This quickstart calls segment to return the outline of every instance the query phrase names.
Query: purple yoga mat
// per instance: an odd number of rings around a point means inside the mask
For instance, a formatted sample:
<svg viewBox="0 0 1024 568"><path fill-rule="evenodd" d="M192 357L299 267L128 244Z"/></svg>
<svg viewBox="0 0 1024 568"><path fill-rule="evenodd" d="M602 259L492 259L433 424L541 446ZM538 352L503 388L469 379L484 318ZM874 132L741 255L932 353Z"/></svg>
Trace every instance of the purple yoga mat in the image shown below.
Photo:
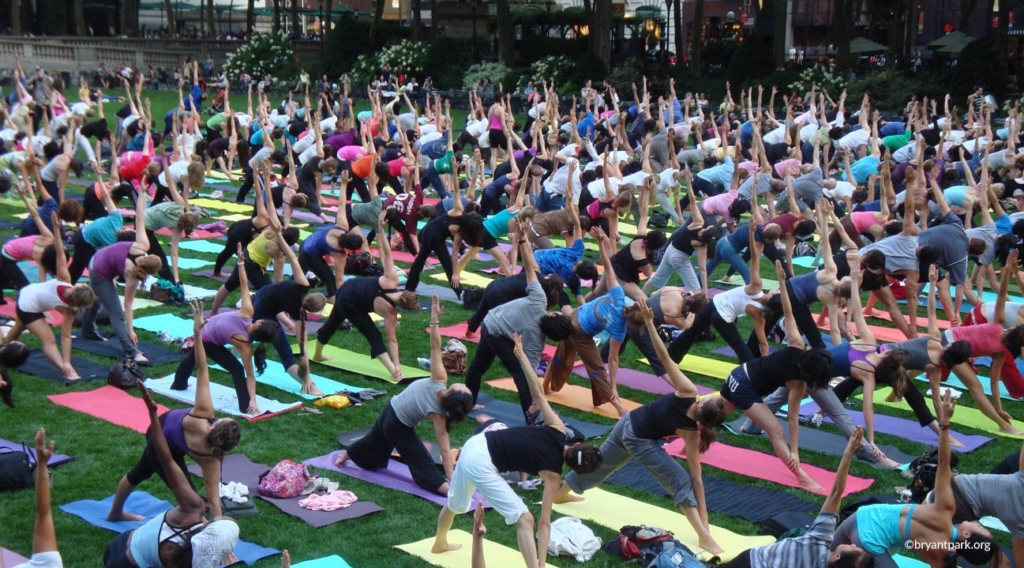
<svg viewBox="0 0 1024 568"><path fill-rule="evenodd" d="M223 484L233 481L248 485L250 497L257 497L276 507L284 513L298 518L316 528L378 512L385 511L382 507L367 501L357 501L347 508L334 511L314 511L300 507L297 503L305 497L279 499L264 497L258 493L257 488L260 476L269 471L270 466L251 462L244 454L228 454L223 460L221 480ZM202 473L198 465L189 466L189 472L201 477ZM338 490L346 490L343 486Z"/></svg>
<svg viewBox="0 0 1024 568"><path fill-rule="evenodd" d="M26 444L23 448L22 444L0 439L0 451L4 450L19 451L26 451L30 459L36 461L36 452L33 444ZM61 454L52 454L47 465L53 467L72 461L77 458ZM6 566L11 566L15 564L3 564Z"/></svg>
<svg viewBox="0 0 1024 568"><path fill-rule="evenodd" d="M716 288L709 288L707 292L707 297L712 298L717 295L724 292L724 290Z"/></svg>
<svg viewBox="0 0 1024 568"><path fill-rule="evenodd" d="M318 216L306 211L294 210L292 214L292 219L298 220L304 222L316 224L324 224L324 221ZM279 211L279 215L283 216L283 212ZM329 221L333 223L333 220Z"/></svg>
<svg viewBox="0 0 1024 568"><path fill-rule="evenodd" d="M661 395L676 391L669 383L660 377L641 371L620 367L618 371L617 384L638 390ZM698 395L703 395L712 393L717 391L698 384L697 386ZM574 373L582 377L586 378L587 374L584 366L580 365L574 368Z"/></svg>
<svg viewBox="0 0 1024 568"><path fill-rule="evenodd" d="M501 274L501 266L496 266L487 268L481 270L481 272L489 274ZM522 271L522 266L518 264L515 268L514 273L517 274Z"/></svg>
<svg viewBox="0 0 1024 568"><path fill-rule="evenodd" d="M916 421L886 415L876 412L874 421L875 425L875 431L903 438L907 440L930 446L937 446L938 436L929 428L920 426ZM951 447L952 449L962 452L972 452L994 439L986 436L965 434L950 430L951 435L959 441L964 444L964 448ZM800 407L801 416L808 416L817 412L820 408L813 401ZM847 409L848 414L855 424L864 424L863 412ZM826 415L825 420L831 421Z"/></svg>
<svg viewBox="0 0 1024 568"><path fill-rule="evenodd" d="M482 262L490 262L494 261L494 257L487 253L483 251L479 251L476 256L475 259ZM449 252L453 257L457 256L452 251L451 247L448 248Z"/></svg>
<svg viewBox="0 0 1024 568"><path fill-rule="evenodd" d="M5 548L0 548L0 559L2 559L2 565L9 567L18 566L28 562L28 559L16 553Z"/></svg>
<svg viewBox="0 0 1024 568"><path fill-rule="evenodd" d="M304 462L305 465L338 472L360 480L386 488L399 491L425 499L443 507L447 502L447 497L422 489L412 480L410 471L406 465L391 458L387 468L374 471L365 470L357 466L350 460L344 466L339 468L334 463L341 450L325 455L309 459ZM474 496L470 509L475 509L477 502L482 502L486 508L490 508L489 503L477 492Z"/></svg>
<svg viewBox="0 0 1024 568"><path fill-rule="evenodd" d="M712 353L728 357L735 358L736 354L734 350L727 345L714 350ZM778 348L774 346L769 346L769 352L772 353L778 351Z"/></svg>

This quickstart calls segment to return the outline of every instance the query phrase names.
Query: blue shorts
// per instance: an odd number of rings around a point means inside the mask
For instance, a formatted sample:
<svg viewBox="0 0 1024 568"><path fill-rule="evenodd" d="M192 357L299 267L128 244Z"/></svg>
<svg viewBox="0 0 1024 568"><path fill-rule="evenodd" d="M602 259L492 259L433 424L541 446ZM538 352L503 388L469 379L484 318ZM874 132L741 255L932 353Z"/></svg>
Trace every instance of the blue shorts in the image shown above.
<svg viewBox="0 0 1024 568"><path fill-rule="evenodd" d="M733 370L727 378L720 392L721 396L733 404L737 410L745 411L752 407L755 403L763 403L763 400L757 392L745 371L742 365Z"/></svg>

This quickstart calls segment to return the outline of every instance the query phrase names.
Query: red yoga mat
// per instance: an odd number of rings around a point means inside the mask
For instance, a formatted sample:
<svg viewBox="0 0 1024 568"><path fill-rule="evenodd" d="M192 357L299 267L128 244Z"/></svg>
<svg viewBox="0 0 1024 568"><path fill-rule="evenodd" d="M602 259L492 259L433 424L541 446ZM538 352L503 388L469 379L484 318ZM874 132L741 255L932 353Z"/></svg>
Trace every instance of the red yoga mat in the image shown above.
<svg viewBox="0 0 1024 568"><path fill-rule="evenodd" d="M479 343L479 329L472 338L467 338L465 334L468 328L468 322L461 322L455 325L444 327L440 327L438 331L444 337L450 337L474 343ZM542 360L550 360L556 352L557 346L546 343L541 356ZM425 331L429 334L430 332L429 326Z"/></svg>
<svg viewBox="0 0 1024 568"><path fill-rule="evenodd" d="M8 297L5 304L0 305L0 317L4 317L12 320L16 320L16 309L17 299ZM63 317L59 312L53 310L45 313L46 322L52 327L58 327L62 325Z"/></svg>
<svg viewBox="0 0 1024 568"><path fill-rule="evenodd" d="M411 264L415 261L415 255L405 251L396 251L392 250L392 257L394 261ZM428 257L426 265L431 266L439 264L439 262L436 258ZM370 251L373 257L379 258L379 251L376 247L372 247Z"/></svg>
<svg viewBox="0 0 1024 568"><path fill-rule="evenodd" d="M703 464L747 476L773 482L790 487L799 488L796 478L777 456L753 450L726 445L717 441L700 457ZM826 494L831 488L835 479L836 473L804 463L800 465L805 473L825 489ZM850 475L847 480L844 496L863 491L872 485L873 480L860 478ZM663 448L671 455L685 459L685 441L681 438L677 438Z"/></svg>
<svg viewBox="0 0 1024 568"><path fill-rule="evenodd" d="M150 421L147 409L142 400L112 386L107 385L95 390L82 392L75 392L57 395L50 395L46 397L53 403L135 431L144 434L150 425ZM162 405L158 405L158 414L164 414L168 409Z"/></svg>

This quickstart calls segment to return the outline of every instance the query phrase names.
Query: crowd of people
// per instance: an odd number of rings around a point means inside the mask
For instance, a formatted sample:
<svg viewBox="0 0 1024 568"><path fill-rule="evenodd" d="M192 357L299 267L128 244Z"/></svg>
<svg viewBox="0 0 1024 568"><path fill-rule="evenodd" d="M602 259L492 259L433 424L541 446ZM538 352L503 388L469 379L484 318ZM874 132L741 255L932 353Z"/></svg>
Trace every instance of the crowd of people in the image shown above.
<svg viewBox="0 0 1024 568"><path fill-rule="evenodd" d="M898 120L884 120L868 96L851 104L845 94L812 90L802 104L762 88L730 89L715 113L702 96L678 96L673 80L657 93L644 82L628 94L587 84L578 95L560 97L548 83L534 89L526 116L516 116L500 85L485 99L472 94L466 123L456 125L446 100L368 89L369 109L357 112L348 85L315 93L309 81L279 101L250 88L244 112L222 96L223 110L205 118L197 61L175 109L154 117L137 73L125 79L114 130L107 126L104 94L82 86L78 102L70 103L59 80L17 68L15 90L4 102L0 190L18 193L30 215L0 256L2 286L17 291L16 316L3 347L4 368L15 368L29 350L16 340L28 331L67 381L80 378L71 361L71 324L83 312L83 337L102 338L94 317L102 305L126 358L148 362L132 324L132 301L149 276L179 282L178 247L208 212L189 204L211 174L223 176L238 203L253 203L252 216L231 224L213 273L226 277L207 314L195 303L194 345L179 365L172 389L186 389L194 371L198 376L196 407L162 415L141 386L152 422L142 459L118 484L110 520L135 519L123 504L133 488L156 472L173 490L178 507L111 542L103 561L109 566L218 566L229 554L239 528L221 515L216 482L208 484L211 522L185 471L185 455L200 464L205 479L219 479L221 456L236 446L243 432L235 420L214 418L209 396L208 357L230 374L242 413L258 414L256 376L266 364L269 343L304 393L323 395L308 371L346 323L367 339L370 353L396 382L403 381L398 312L419 310L418 287L427 262L438 261L455 296L462 299L468 266L482 250L494 258L501 276L485 288L465 336L478 342L463 383L450 383L441 360L440 302L434 295L431 311L431 373L392 398L367 437L337 458L369 469L380 468L397 448L419 487L448 497L438 520L435 554L458 547L446 539L455 515L468 512L477 489L515 531L526 565L545 565L553 504L576 500L634 458L654 475L699 537L701 552L723 553L711 533L700 461L731 412L743 412L745 433L763 431L800 488L829 496L808 535L742 553L727 566L894 566L890 550L913 541L931 566L951 566L950 549L974 563L1005 562L991 533L975 521L995 514L1012 530L1017 558L1024 557L1024 509L998 505L1022 503L1019 473L989 478L951 477L949 421L955 406L941 385L953 373L999 432L1024 436L1000 398L1001 385L1015 398L1024 397L1024 381L1016 364L1024 346L1024 311L1009 295L1011 280L1024 287L1017 262L1024 221L1024 158L1020 154L1018 108L997 124L995 108L974 94L960 115L951 99L911 101ZM899 467L876 442L874 393L885 385L913 410L922 428L935 431L939 457L934 496L925 504L864 507L837 527L839 503L853 456L887 470ZM810 395L850 441L831 492L806 475L801 463L798 412L788 412L788 434L774 415L784 402L792 409ZM517 387L525 425L490 423L467 441L455 461L448 433L472 411L496 357ZM621 418L599 447L570 432L545 398L566 385L579 356L595 407L609 403ZM737 362L717 394L702 396L679 366L711 328L733 349ZM673 391L629 412L617 393L621 354L631 340ZM32 566L60 566L43 482ZM544 488L539 520L498 473L520 472L541 477ZM293 355L286 333L305 334L306 318L329 305L312 354ZM432 422L444 465L439 472L414 429ZM904 340L879 345L867 318L890 320ZM686 440L686 467L662 450L658 440L675 434ZM301 209L324 222L302 241L291 219ZM842 402L862 386L864 424L855 425ZM366 270L355 259L375 247L380 269L355 279L345 272ZM95 176L78 200L69 181L88 165ZM972 360L991 356L989 395ZM44 315L53 309L63 314L60 345ZM794 273L794 260L807 250L816 254L810 271ZM393 257L395 249L414 255L403 280ZM29 283L20 261L39 265L39 283ZM328 216L328 189L339 188L337 213ZM923 372L930 388L930 404L913 379ZM236 289L241 295L238 311L221 310ZM762 274L762 255L772 266L777 289ZM547 343L558 347L538 377ZM134 225L125 225L121 205L135 209ZM927 293L925 324L918 317L920 293ZM0 391L11 386L5 369Z"/></svg>

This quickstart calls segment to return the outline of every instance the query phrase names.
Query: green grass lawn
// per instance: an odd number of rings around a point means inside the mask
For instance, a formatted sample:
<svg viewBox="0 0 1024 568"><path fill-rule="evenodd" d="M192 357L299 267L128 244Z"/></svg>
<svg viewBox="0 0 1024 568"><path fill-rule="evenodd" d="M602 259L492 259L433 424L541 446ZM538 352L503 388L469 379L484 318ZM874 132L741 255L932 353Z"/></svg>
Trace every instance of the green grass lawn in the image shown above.
<svg viewBox="0 0 1024 568"><path fill-rule="evenodd" d="M57 406L46 400L47 395L98 388L97 382L67 387L14 372L16 409L0 409L0 438L31 442L35 430L44 425L58 452L74 455L78 459L53 471L53 508L60 548L67 566L96 566L113 533L93 527L56 509L59 505L79 499L102 499L112 494L120 477L136 462L145 444L142 435ZM258 499L259 516L239 520L242 538L261 545L290 550L294 563L337 553L355 567L421 567L423 562L392 547L434 535L438 506L418 498L334 474L330 476L361 499L379 503L387 511L315 530ZM325 409L322 416L293 412L264 421L243 424L243 437L236 451L248 455L254 461L272 465L285 458L299 461L337 450L336 433L372 424L388 399L381 398L366 405L339 410ZM31 551L34 502L31 490L5 493L0 500L0 544L27 556ZM402 361L413 365L416 357L428 356L427 312L404 315L399 329ZM960 472L985 472L1020 446L1020 442L999 437L973 454L960 455ZM891 494L893 487L906 484L896 473L880 471L856 461L850 470L853 475L877 479L870 492ZM313 372L354 385L386 390L390 396L400 391L400 387L314 364ZM515 530L503 524L499 515L488 513L488 539L515 548ZM823 498L758 480L756 470L746 478L705 466L707 472L748 484L765 484L821 503ZM711 523L742 534L757 534L758 526L712 512ZM357 331L341 331L332 342L359 353L369 353L368 344ZM724 443L772 452L768 439L739 438L723 431L720 438ZM878 435L878 443L895 445L908 454L920 454L928 448L896 436ZM672 501L606 484L602 488L671 509ZM153 102L153 113L159 118L174 102L173 92L146 92ZM803 462L835 470L839 459L805 450L801 454ZM471 313L456 305L448 304L441 325L465 321ZM470 421L452 427L453 444L459 446L471 435L476 425ZM169 501L173 496L156 477L139 488ZM558 407L564 417L611 424L611 420ZM622 358L624 366L650 370L635 360L641 355L631 344ZM186 316L187 307L163 307L141 312L138 317L163 313ZM656 396L622 387L621 397L641 402L653 400ZM257 392L269 398L291 402L293 396L262 385ZM589 566L618 566L622 561L599 552ZM184 282L213 289L216 282L182 272ZM538 516L540 491L524 492L517 489ZM149 377L161 377L174 372L175 364L146 369ZM696 344L694 354L706 356L722 342ZM0 208L0 219L8 221L22 209L6 205ZM718 389L721 381L697 375L689 375L696 382ZM516 395L484 387L485 392L503 400L516 401ZM615 533L592 523L587 523L606 543ZM471 516L465 515L456 519L456 529L471 530ZM507 376L499 363L487 373L485 380ZM1019 420L1022 415L1018 403L1010 402L1003 406ZM549 559L554 565L571 566L577 562L565 557ZM214 370L213 380L230 386L228 375ZM234 108L245 109L244 96L232 96ZM260 562L259 567L279 566L278 557ZM156 343L154 334L139 330L139 338ZM425 440L433 437L429 424L419 430ZM775 279L773 267L763 266L763 276ZM158 396L158 401L172 408L182 405ZM182 251L186 257L205 258L198 253ZM76 353L81 357L111 363L88 354ZM227 299L229 307L238 300L237 292ZM22 338L35 347L35 338L27 334ZM913 419L908 407L897 414ZM1008 534L996 533L1003 542L1010 543ZM749 332L749 323L741 321L741 331ZM109 105L107 111L111 117L117 107ZM966 394L961 404L973 405ZM476 262L470 269L477 270L485 266ZM724 266L712 278L724 275ZM81 191L80 186L70 186L70 191ZM583 381L574 376L571 380L582 385Z"/></svg>

